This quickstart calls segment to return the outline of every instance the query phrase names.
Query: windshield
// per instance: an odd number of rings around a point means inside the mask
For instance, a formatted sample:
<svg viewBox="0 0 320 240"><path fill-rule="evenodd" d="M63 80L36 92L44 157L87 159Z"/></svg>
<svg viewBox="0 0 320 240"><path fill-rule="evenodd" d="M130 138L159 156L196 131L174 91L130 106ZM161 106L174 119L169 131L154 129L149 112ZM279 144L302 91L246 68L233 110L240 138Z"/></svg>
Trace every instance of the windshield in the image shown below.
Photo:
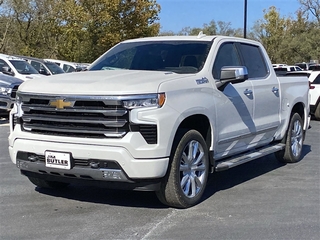
<svg viewBox="0 0 320 240"><path fill-rule="evenodd" d="M15 68L18 72L19 73L24 75L35 74L39 74L37 70L28 63L26 61L22 60L10 60L11 63Z"/></svg>
<svg viewBox="0 0 320 240"><path fill-rule="evenodd" d="M62 69L61 67L60 67L56 64L52 62L45 62L45 64L51 72L53 74L58 74L65 73Z"/></svg>
<svg viewBox="0 0 320 240"><path fill-rule="evenodd" d="M90 66L89 71L96 70L108 70L121 69L140 70L163 71L169 71L179 73L195 73L201 70L206 59L211 46L211 41L152 41L148 42L140 42L122 43L116 46L106 53L99 59Z"/></svg>

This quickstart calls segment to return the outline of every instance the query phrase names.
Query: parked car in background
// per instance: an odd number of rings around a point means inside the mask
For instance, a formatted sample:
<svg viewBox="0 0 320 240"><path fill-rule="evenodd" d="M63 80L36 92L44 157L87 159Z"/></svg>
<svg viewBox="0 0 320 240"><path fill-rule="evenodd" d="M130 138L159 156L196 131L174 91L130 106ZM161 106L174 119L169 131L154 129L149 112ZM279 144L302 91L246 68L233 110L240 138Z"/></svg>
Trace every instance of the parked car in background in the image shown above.
<svg viewBox="0 0 320 240"><path fill-rule="evenodd" d="M295 71L301 71L304 70L299 67L300 66L291 65L285 65L287 66L275 67L274 66L274 70L277 72L278 71L284 71L288 72Z"/></svg>
<svg viewBox="0 0 320 240"><path fill-rule="evenodd" d="M310 88L309 92L311 96L310 105L310 113L314 116L316 120L320 120L320 71L310 71L308 76L310 84Z"/></svg>
<svg viewBox="0 0 320 240"><path fill-rule="evenodd" d="M90 63L78 63L78 67L82 69L80 70L83 71L89 70L88 69L90 65Z"/></svg>
<svg viewBox="0 0 320 240"><path fill-rule="evenodd" d="M307 63L304 62L300 63L295 63L295 65L300 67L301 69L306 70L310 70L310 66L312 66L316 64L314 63Z"/></svg>
<svg viewBox="0 0 320 240"><path fill-rule="evenodd" d="M306 71L304 70L302 71L293 71L286 74L287 75L299 75L306 74L308 78L309 82L309 100L310 110L310 114L314 116L316 120L320 120L320 70L310 70Z"/></svg>
<svg viewBox="0 0 320 240"><path fill-rule="evenodd" d="M23 81L20 79L13 77L0 73L0 115L7 115L12 108L16 97L16 93L19 86Z"/></svg>
<svg viewBox="0 0 320 240"><path fill-rule="evenodd" d="M309 70L315 71L319 71L320 69L320 64L314 64L309 66Z"/></svg>
<svg viewBox="0 0 320 240"><path fill-rule="evenodd" d="M16 56L23 59L33 66L40 74L48 76L51 75L60 74L65 73L65 71L55 63L47 60L32 57L24 56Z"/></svg>
<svg viewBox="0 0 320 240"><path fill-rule="evenodd" d="M287 64L273 64L271 65L275 68L285 66L287 66Z"/></svg>
<svg viewBox="0 0 320 240"><path fill-rule="evenodd" d="M8 55L2 54L0 54L0 72L4 74L12 76L20 79L24 81L27 80L33 79L41 76L38 71L27 62L24 59Z"/></svg>
<svg viewBox="0 0 320 240"><path fill-rule="evenodd" d="M82 71L82 68L76 63L60 60L52 59L51 59L43 59L51 62L52 62L56 64L61 68L67 73L71 72L75 72Z"/></svg>

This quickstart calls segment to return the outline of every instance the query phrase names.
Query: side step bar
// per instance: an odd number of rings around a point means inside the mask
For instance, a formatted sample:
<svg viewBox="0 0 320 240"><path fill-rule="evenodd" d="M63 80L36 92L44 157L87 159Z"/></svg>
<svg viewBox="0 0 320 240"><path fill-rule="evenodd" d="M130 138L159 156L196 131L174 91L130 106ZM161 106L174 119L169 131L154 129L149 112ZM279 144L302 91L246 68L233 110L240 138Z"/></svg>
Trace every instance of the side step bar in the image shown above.
<svg viewBox="0 0 320 240"><path fill-rule="evenodd" d="M250 151L250 152L244 154L238 155L235 157L226 159L226 160L219 161L215 167L215 171L223 171L242 164L256 159L270 154L281 150L285 148L285 144L281 143L279 143L275 145L269 145L265 147Z"/></svg>

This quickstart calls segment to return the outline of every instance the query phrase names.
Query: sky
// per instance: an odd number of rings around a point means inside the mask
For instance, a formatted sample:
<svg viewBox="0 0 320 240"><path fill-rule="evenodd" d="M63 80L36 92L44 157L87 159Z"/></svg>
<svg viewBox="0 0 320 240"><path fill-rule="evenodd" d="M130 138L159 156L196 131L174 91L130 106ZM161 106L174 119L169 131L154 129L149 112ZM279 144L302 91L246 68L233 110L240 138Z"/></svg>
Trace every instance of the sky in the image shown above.
<svg viewBox="0 0 320 240"><path fill-rule="evenodd" d="M159 32L171 31L175 33L181 31L184 27L199 28L203 27L203 24L209 24L213 19L215 22L222 21L231 23L231 28L243 28L244 24L244 4L245 0L156 0L161 7L161 11L159 15L161 28ZM268 10L270 6L275 6L281 17L295 17L296 13L300 6L299 0L247 0L247 30L249 31L256 21L263 18L264 13L264 9Z"/></svg>

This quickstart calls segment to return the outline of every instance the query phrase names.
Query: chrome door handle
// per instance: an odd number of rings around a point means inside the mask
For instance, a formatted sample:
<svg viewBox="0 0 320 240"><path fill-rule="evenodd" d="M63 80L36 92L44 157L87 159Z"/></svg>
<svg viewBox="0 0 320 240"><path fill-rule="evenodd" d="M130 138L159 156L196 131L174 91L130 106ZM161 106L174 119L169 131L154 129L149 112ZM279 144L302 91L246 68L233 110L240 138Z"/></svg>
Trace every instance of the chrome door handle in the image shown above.
<svg viewBox="0 0 320 240"><path fill-rule="evenodd" d="M244 94L248 96L252 95L252 90L246 89L244 92Z"/></svg>
<svg viewBox="0 0 320 240"><path fill-rule="evenodd" d="M272 90L273 93L275 94L279 92L279 89L277 87L273 87Z"/></svg>

